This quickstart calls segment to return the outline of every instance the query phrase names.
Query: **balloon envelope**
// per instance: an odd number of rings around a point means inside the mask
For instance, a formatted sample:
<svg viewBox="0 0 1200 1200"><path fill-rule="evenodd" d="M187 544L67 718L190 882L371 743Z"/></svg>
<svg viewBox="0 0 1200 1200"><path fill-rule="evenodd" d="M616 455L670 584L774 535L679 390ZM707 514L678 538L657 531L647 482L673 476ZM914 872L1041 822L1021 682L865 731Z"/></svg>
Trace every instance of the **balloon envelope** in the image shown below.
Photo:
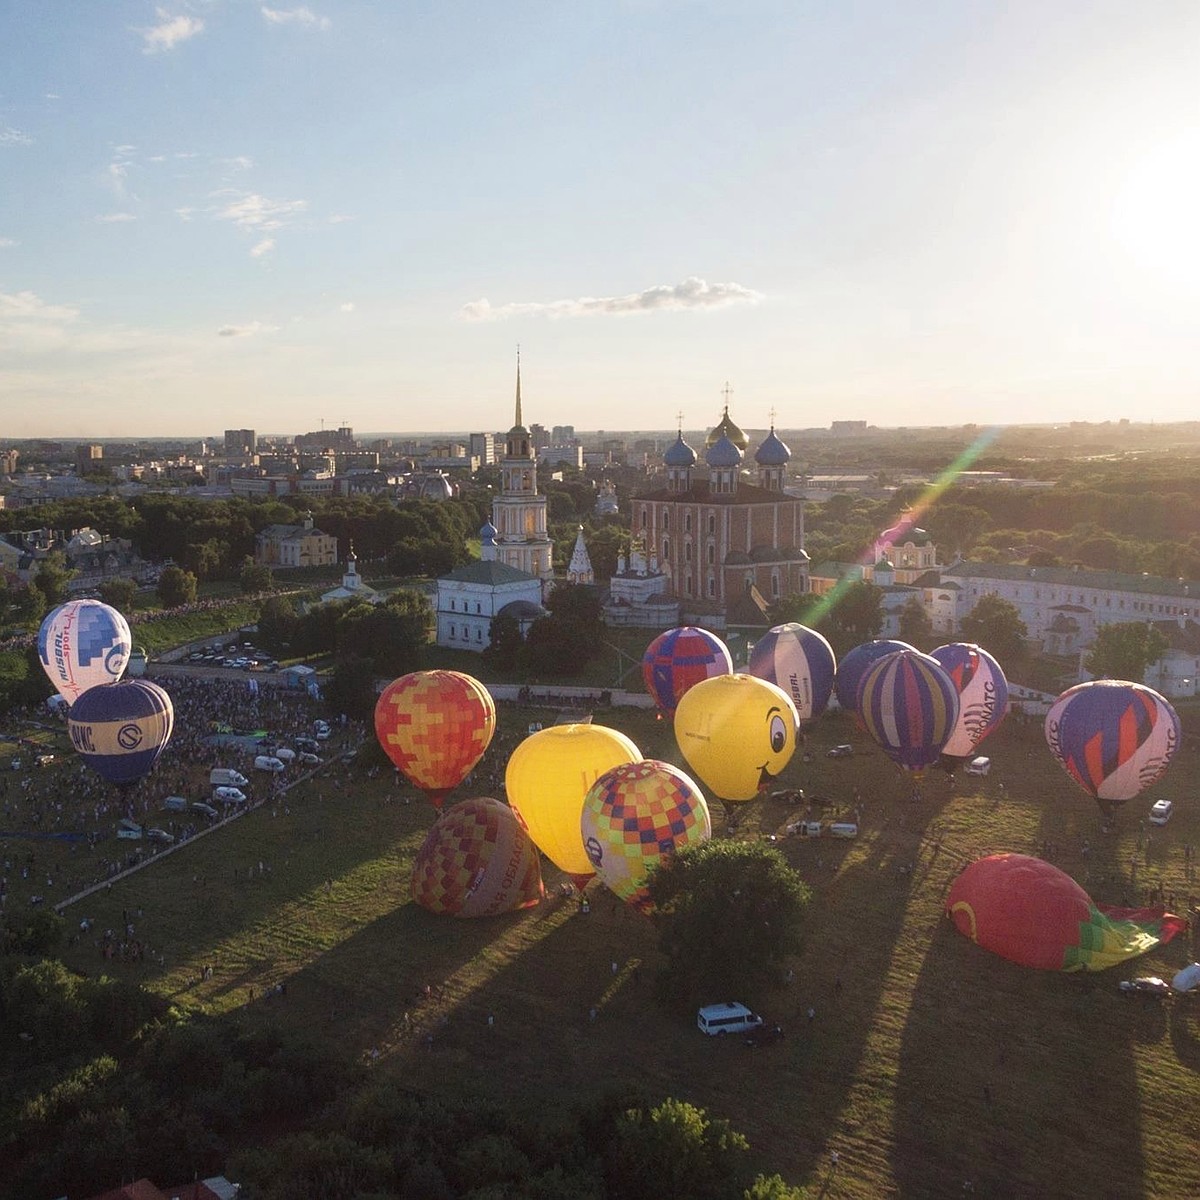
<svg viewBox="0 0 1200 1200"><path fill-rule="evenodd" d="M375 708L375 728L379 742L392 761L415 786L425 792L437 807L445 795L459 784L480 760L490 744L496 726L496 710L491 695L479 681L463 673L444 670L414 672L394 680L381 694Z"/></svg>
<svg viewBox="0 0 1200 1200"><path fill-rule="evenodd" d="M599 776L614 767L642 759L641 751L627 736L604 726L581 723L548 727L529 736L516 747L507 763L505 784L508 801L538 848L560 869L576 878L590 877L595 871L584 847L580 824L584 798Z"/></svg>
<svg viewBox="0 0 1200 1200"><path fill-rule="evenodd" d="M713 794L726 801L750 801L784 770L794 753L799 729L799 717L791 698L780 688L753 675L738 674L715 677L693 686L680 701L673 721L677 744L688 765Z"/></svg>
<svg viewBox="0 0 1200 1200"><path fill-rule="evenodd" d="M916 650L911 645L898 640L878 639L873 641L860 644L849 651L838 664L835 680L835 691L840 708L848 712L857 712L857 699L862 678L868 668L881 657L900 650Z"/></svg>
<svg viewBox="0 0 1200 1200"><path fill-rule="evenodd" d="M972 863L957 877L948 894L946 909L959 931L988 950L1021 965L1043 969L1069 971L1105 969L1166 942L1187 926L1186 920L1160 909L1123 909L1097 906L1075 880L1045 860L1020 854L995 854Z"/></svg>
<svg viewBox="0 0 1200 1200"><path fill-rule="evenodd" d="M943 751L946 756L965 759L973 756L980 742L1000 724L1007 712L1008 686L1003 672L995 658L979 646L968 643L950 643L934 649L931 654L943 667L959 695L959 715L952 734Z"/></svg>
<svg viewBox="0 0 1200 1200"><path fill-rule="evenodd" d="M97 686L83 693L71 707L67 728L73 745L88 765L109 782L128 787L145 776L154 766L171 737L174 717L172 700L164 689L144 678Z"/></svg>
<svg viewBox="0 0 1200 1200"><path fill-rule="evenodd" d="M872 664L864 675L859 689L858 708L866 729L892 759L904 769L918 773L937 761L955 726L959 711L959 700L953 684L936 660L915 650L901 650L885 656Z"/></svg>
<svg viewBox="0 0 1200 1200"><path fill-rule="evenodd" d="M616 766L599 777L585 796L581 820L581 831L586 852L600 879L621 899L646 912L652 907L645 883L651 869L685 847L707 841L711 836L711 821L706 802L695 782L673 765L653 759Z"/></svg>
<svg viewBox="0 0 1200 1200"><path fill-rule="evenodd" d="M38 636L38 653L44 670L59 693L72 703L91 687L119 681L126 667L132 647L130 629L123 615L116 609L97 600L83 599L69 601L55 608L42 622Z"/></svg>
<svg viewBox="0 0 1200 1200"><path fill-rule="evenodd" d="M824 713L833 689L837 661L830 644L821 634L798 623L792 622L773 627L755 645L749 660L747 672L780 687L790 695L802 723L810 722Z"/></svg>
<svg viewBox="0 0 1200 1200"><path fill-rule="evenodd" d="M710 677L732 674L732 660L728 649L722 639L699 627L685 626L666 631L651 642L643 655L642 669L645 685L660 711L668 715L674 714L679 701L689 688Z"/></svg>
<svg viewBox="0 0 1200 1200"><path fill-rule="evenodd" d="M465 918L495 915L536 905L544 895L537 849L509 807L494 799L486 797L465 800L451 806L439 815L414 859L411 880L414 901L431 912Z"/></svg>
<svg viewBox="0 0 1200 1200"><path fill-rule="evenodd" d="M1105 805L1116 805L1135 797L1163 775L1180 745L1180 721L1174 709L1160 694L1139 683L1095 679L1062 692L1047 714L1043 730L1051 752L1063 768L1083 789Z"/></svg>

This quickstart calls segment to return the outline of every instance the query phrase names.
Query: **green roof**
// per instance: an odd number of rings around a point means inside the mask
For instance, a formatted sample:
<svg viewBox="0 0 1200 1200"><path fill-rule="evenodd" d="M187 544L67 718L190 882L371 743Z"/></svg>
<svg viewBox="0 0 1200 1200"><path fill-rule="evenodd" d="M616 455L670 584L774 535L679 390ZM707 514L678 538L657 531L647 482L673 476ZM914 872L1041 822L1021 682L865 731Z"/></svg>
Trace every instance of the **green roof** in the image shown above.
<svg viewBox="0 0 1200 1200"><path fill-rule="evenodd" d="M1026 565L981 563L961 560L942 570L943 578L1019 581L1026 581L1110 591L1122 591L1194 599L1200 596L1200 582L1165 578L1152 575L1069 567L1031 567Z"/></svg>
<svg viewBox="0 0 1200 1200"><path fill-rule="evenodd" d="M458 568L439 578L447 580L492 586L534 580L538 577L496 560L475 562Z"/></svg>

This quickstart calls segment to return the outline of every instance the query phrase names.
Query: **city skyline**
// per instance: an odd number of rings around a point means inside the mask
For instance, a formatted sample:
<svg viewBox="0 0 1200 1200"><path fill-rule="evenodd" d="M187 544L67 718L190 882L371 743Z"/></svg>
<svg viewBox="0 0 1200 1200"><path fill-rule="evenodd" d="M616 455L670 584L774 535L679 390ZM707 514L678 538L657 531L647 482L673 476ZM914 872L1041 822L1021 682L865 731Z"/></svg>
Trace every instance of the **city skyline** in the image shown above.
<svg viewBox="0 0 1200 1200"><path fill-rule="evenodd" d="M1135 9L1117 3L856 5L629 0L582 10L542 2L384 7L361 2L281 7L231 0L50 5L15 0L0 64L0 438L197 437L248 423L262 429L491 430L505 427L519 342L527 421L637 431L711 428L732 382L731 416L746 429L823 427L842 418L888 427L1192 418L1200 376L1191 348L1200 329L1198 9L1170 0Z"/></svg>

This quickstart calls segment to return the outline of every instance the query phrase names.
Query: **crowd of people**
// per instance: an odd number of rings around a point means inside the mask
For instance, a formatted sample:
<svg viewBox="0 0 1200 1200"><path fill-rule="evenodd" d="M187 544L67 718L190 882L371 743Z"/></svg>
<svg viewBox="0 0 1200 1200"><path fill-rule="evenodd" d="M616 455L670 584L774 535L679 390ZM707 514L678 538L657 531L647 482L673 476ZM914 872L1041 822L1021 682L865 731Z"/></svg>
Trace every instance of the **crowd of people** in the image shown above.
<svg viewBox="0 0 1200 1200"><path fill-rule="evenodd" d="M230 738L216 730L267 731L284 741L291 735L309 731L321 705L305 692L260 682L253 692L244 678L229 680L174 676L164 683L174 705L175 721L172 738L149 776L124 792L105 781L69 751L42 768L29 765L37 760L23 753L20 770L0 770L0 911L13 903L54 904L134 867L160 851L157 842L117 839L118 824L123 817L141 825L158 825L177 842L195 835L208 821L192 812L163 812L164 797L177 794L191 801L209 801L212 791L208 775L214 766L232 766L249 775L254 743L248 736L231 749ZM27 709L8 713L6 732L13 741L55 721L48 714ZM272 794L256 779L250 801Z"/></svg>

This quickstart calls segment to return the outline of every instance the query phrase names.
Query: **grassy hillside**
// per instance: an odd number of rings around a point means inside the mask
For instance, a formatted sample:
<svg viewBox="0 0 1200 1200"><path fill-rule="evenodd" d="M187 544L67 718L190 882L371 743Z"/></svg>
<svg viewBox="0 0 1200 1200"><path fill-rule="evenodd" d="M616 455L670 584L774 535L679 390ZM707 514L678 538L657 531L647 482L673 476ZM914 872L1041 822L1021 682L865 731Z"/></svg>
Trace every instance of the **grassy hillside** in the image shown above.
<svg viewBox="0 0 1200 1200"><path fill-rule="evenodd" d="M986 745L997 766L986 780L931 774L919 799L906 779L841 716L823 720L780 783L830 802L812 812L832 818L861 810L861 837L852 841L781 839L778 844L815 890L805 941L791 986L769 994L739 996L785 1024L787 1040L763 1051L699 1035L691 1011L669 1011L654 1000L655 938L653 923L619 906L595 883L589 916L559 894L557 872L547 870L548 901L527 913L478 922L434 918L407 900L408 864L434 816L424 799L384 771L338 767L67 911L73 924L86 914L102 929L141 909L136 931L166 963L101 963L90 942L72 948L75 966L124 972L185 1005L313 1030L397 1077L423 1092L482 1093L528 1107L553 1107L625 1080L700 1103L744 1130L765 1164L822 1196L961 1196L968 1180L976 1196L1184 1197L1200 1194L1200 998L1178 997L1165 1004L1125 999L1116 981L1137 973L1173 973L1197 954L1190 934L1131 964L1093 977L1032 972L995 958L958 935L942 916L946 888L967 862L998 849L1048 854L1105 904L1160 878L1180 909L1193 889L1181 847L1200 838L1198 755L1187 747L1162 784L1123 811L1116 833L1102 834L1096 808L1050 760L1039 725L1008 722ZM596 714L630 734L646 754L681 763L669 724L644 713ZM777 836L808 808L768 799L745 806L735 837ZM553 715L502 705L498 743L476 775L499 769L529 721ZM1178 798L1180 813L1146 843L1138 821L1161 794ZM826 746L854 741L856 757L829 761ZM716 804L717 836L731 836Z"/></svg>

